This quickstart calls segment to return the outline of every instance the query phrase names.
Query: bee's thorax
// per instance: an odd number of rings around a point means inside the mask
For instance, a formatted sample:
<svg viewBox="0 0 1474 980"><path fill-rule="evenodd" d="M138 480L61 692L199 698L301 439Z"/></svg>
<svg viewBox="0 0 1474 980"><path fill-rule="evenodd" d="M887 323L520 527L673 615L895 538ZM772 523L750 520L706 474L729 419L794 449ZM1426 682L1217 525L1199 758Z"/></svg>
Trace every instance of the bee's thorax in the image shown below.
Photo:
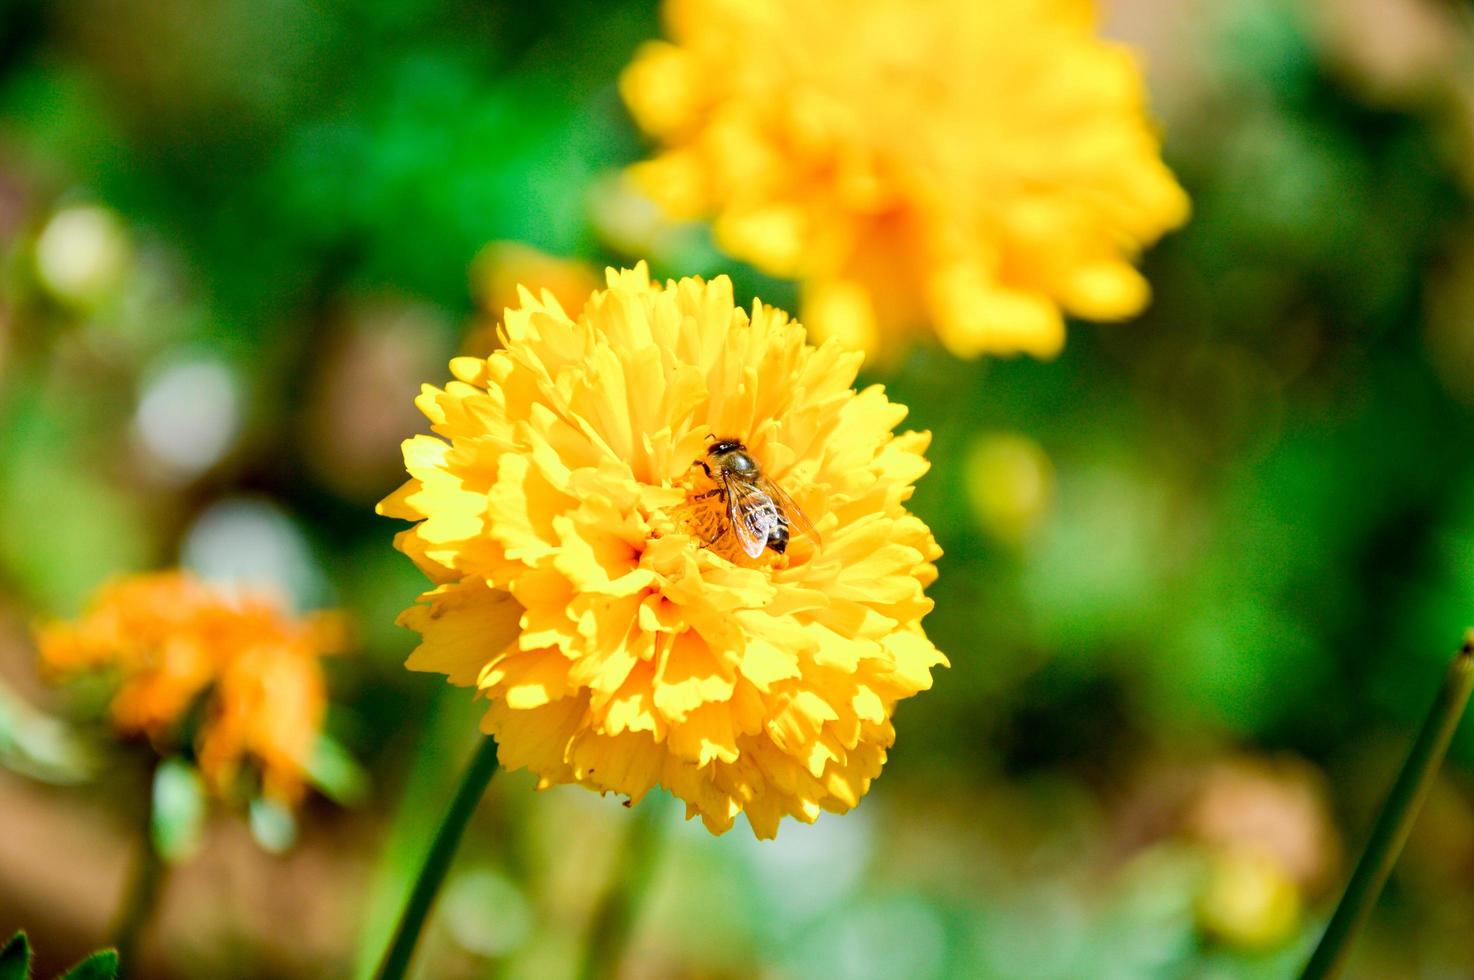
<svg viewBox="0 0 1474 980"><path fill-rule="evenodd" d="M759 467L755 459L751 456L742 442L735 439L719 439L708 448L707 455L712 458L723 471L737 475L756 475L759 471Z"/></svg>
<svg viewBox="0 0 1474 980"><path fill-rule="evenodd" d="M755 473L758 469L756 462L745 452L739 450L731 453L724 458L723 463L724 468L736 473Z"/></svg>

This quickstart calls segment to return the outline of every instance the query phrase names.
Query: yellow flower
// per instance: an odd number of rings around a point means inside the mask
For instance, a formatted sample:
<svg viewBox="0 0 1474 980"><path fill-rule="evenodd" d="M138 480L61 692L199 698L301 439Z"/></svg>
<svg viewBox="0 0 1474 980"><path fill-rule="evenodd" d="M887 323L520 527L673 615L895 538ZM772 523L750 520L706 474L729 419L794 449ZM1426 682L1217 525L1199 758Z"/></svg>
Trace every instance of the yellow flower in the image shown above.
<svg viewBox="0 0 1474 980"><path fill-rule="evenodd" d="M994 432L977 436L965 457L966 491L974 516L982 529L1001 542L1021 548L1038 532L1049 512L1054 492L1054 472L1050 459L1041 446L1024 434L1015 432Z"/></svg>
<svg viewBox="0 0 1474 980"><path fill-rule="evenodd" d="M1063 313L1104 321L1134 316L1149 301L1148 285L1131 264L1138 252L1187 218L1187 198L1159 157L1158 139L1145 116L1141 70L1130 52L1096 37L1094 3L1075 0L666 0L669 41L646 43L622 77L621 90L638 124L665 146L661 154L635 168L634 177L673 217L689 219L713 215L718 244L769 273L802 281L805 321L818 333L864 349L894 349L904 337L930 324L943 343L958 355L1023 352L1049 357L1064 344Z"/></svg>
<svg viewBox="0 0 1474 980"><path fill-rule="evenodd" d="M203 697L203 712L195 746L202 775L217 794L228 797L245 767L260 777L263 794L285 804L295 802L301 795L306 764L317 737L326 702L325 682L318 657L342 648L345 630L340 616L323 612L301 619L290 618L271 597L256 595L230 596L182 571L124 577L102 587L76 623L47 623L36 631L42 669L58 679L101 670L115 675L118 687L109 707L114 727L125 736L145 735L162 751L167 751L191 707Z"/></svg>
<svg viewBox="0 0 1474 980"><path fill-rule="evenodd" d="M564 307L571 307L579 303L601 283L597 268L585 262L551 255L521 243L504 241L490 243L481 250L473 261L471 269L472 289L481 312L462 346L462 353L478 356L487 355L498 346L497 327L505 310L518 304L518 289L523 283L536 290L549 290Z"/></svg>
<svg viewBox="0 0 1474 980"><path fill-rule="evenodd" d="M456 358L446 388L426 387L418 402L435 431L404 443L409 482L379 505L382 514L419 522L395 539L435 584L400 620L423 636L407 665L480 690L490 703L482 727L498 739L504 766L531 769L545 786L573 782L638 799L659 783L720 834L744 811L758 837L772 837L785 813L811 823L823 809L842 813L856 805L880 771L894 734L890 716L897 701L931 686L930 668L946 662L920 628L939 550L925 524L904 508L914 482L926 469L926 433L891 433L906 413L878 388L851 389L862 357L831 343L814 349L785 313L755 302L750 315L734 305L729 279L652 284L644 265L608 275L608 284L571 317L548 292L507 312L503 349L484 359ZM823 541L796 535L786 554L749 559L723 543L708 545L716 502L697 461L714 436L743 440L768 475L797 500Z"/></svg>
<svg viewBox="0 0 1474 980"><path fill-rule="evenodd" d="M1285 867L1272 853L1250 847L1224 849L1208 859L1206 879L1197 900L1197 922L1205 932L1229 944L1251 950L1268 950L1280 945L1294 935L1300 922L1302 903L1300 891Z"/></svg>

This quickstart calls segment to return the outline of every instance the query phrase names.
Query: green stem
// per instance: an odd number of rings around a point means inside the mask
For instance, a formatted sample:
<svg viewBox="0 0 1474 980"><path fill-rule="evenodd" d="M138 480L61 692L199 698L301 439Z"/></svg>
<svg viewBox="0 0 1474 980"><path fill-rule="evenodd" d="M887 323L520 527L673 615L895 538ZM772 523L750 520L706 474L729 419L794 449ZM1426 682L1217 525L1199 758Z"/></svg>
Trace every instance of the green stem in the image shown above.
<svg viewBox="0 0 1474 980"><path fill-rule="evenodd" d="M655 867L667 810L657 805L661 800L650 799L636 812L610 877L609 883L591 917L591 923L578 976L583 980L617 976Z"/></svg>
<svg viewBox="0 0 1474 980"><path fill-rule="evenodd" d="M1320 980L1340 975L1355 938L1367 919L1409 835L1413 823L1434 780L1474 686L1474 630L1470 631L1449 667L1440 690L1396 780L1372 828L1370 836L1345 891L1321 939L1302 974L1302 980Z"/></svg>
<svg viewBox="0 0 1474 980"><path fill-rule="evenodd" d="M425 921L443 882L467 825L497 768L497 745L492 737L483 738L468 766L454 797L437 831L412 889L393 939L377 974L378 980L400 980L405 974Z"/></svg>
<svg viewBox="0 0 1474 980"><path fill-rule="evenodd" d="M155 766L148 767L148 778L145 785L145 798L147 802L143 808L141 843L113 933L112 945L116 948L119 960L117 980L125 980L136 972L136 958L142 935L155 911L167 870L152 838L153 805L152 778Z"/></svg>

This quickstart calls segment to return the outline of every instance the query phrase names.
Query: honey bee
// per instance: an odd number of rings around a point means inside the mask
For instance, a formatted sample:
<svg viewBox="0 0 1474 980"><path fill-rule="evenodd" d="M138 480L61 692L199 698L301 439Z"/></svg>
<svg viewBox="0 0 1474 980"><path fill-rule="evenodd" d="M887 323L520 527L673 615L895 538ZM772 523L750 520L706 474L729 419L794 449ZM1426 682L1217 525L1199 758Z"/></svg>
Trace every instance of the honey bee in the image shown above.
<svg viewBox="0 0 1474 980"><path fill-rule="evenodd" d="M743 443L737 439L722 438L715 440L706 453L706 458L695 461L716 484L716 488L701 496L718 495L725 505L727 521L711 544L731 530L746 555L757 559L766 547L780 555L786 553L792 528L812 538L817 546L820 542L818 534L792 498L767 476Z"/></svg>

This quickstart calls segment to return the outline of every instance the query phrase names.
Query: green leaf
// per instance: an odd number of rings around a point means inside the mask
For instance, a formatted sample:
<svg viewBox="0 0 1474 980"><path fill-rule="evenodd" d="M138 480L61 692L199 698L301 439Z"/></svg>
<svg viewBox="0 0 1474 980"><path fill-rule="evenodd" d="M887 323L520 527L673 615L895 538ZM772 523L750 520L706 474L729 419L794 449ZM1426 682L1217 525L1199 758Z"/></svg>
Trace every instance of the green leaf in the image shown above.
<svg viewBox="0 0 1474 980"><path fill-rule="evenodd" d="M117 950L105 949L93 953L67 971L59 980L115 980L118 974L119 960Z"/></svg>
<svg viewBox="0 0 1474 980"><path fill-rule="evenodd" d="M333 801L344 806L352 806L361 803L367 798L370 784L367 772L340 743L325 734L319 736L307 764L307 772L312 785Z"/></svg>
<svg viewBox="0 0 1474 980"><path fill-rule="evenodd" d="M28 980L32 953L26 934L22 931L15 934L0 951L0 980Z"/></svg>
<svg viewBox="0 0 1474 980"><path fill-rule="evenodd" d="M249 822L251 831L258 844L269 852L278 854L287 851L295 841L297 831L295 818L291 810L281 804L262 798L256 798L250 803Z"/></svg>
<svg viewBox="0 0 1474 980"><path fill-rule="evenodd" d="M203 781L195 767L179 759L168 759L156 769L153 785L153 801L151 832L154 845L163 859L170 863L177 863L188 858L197 850L203 834L206 803Z"/></svg>
<svg viewBox="0 0 1474 980"><path fill-rule="evenodd" d="M81 783L91 777L98 767L96 750L66 724L32 707L0 680L0 764L33 779L60 784Z"/></svg>

